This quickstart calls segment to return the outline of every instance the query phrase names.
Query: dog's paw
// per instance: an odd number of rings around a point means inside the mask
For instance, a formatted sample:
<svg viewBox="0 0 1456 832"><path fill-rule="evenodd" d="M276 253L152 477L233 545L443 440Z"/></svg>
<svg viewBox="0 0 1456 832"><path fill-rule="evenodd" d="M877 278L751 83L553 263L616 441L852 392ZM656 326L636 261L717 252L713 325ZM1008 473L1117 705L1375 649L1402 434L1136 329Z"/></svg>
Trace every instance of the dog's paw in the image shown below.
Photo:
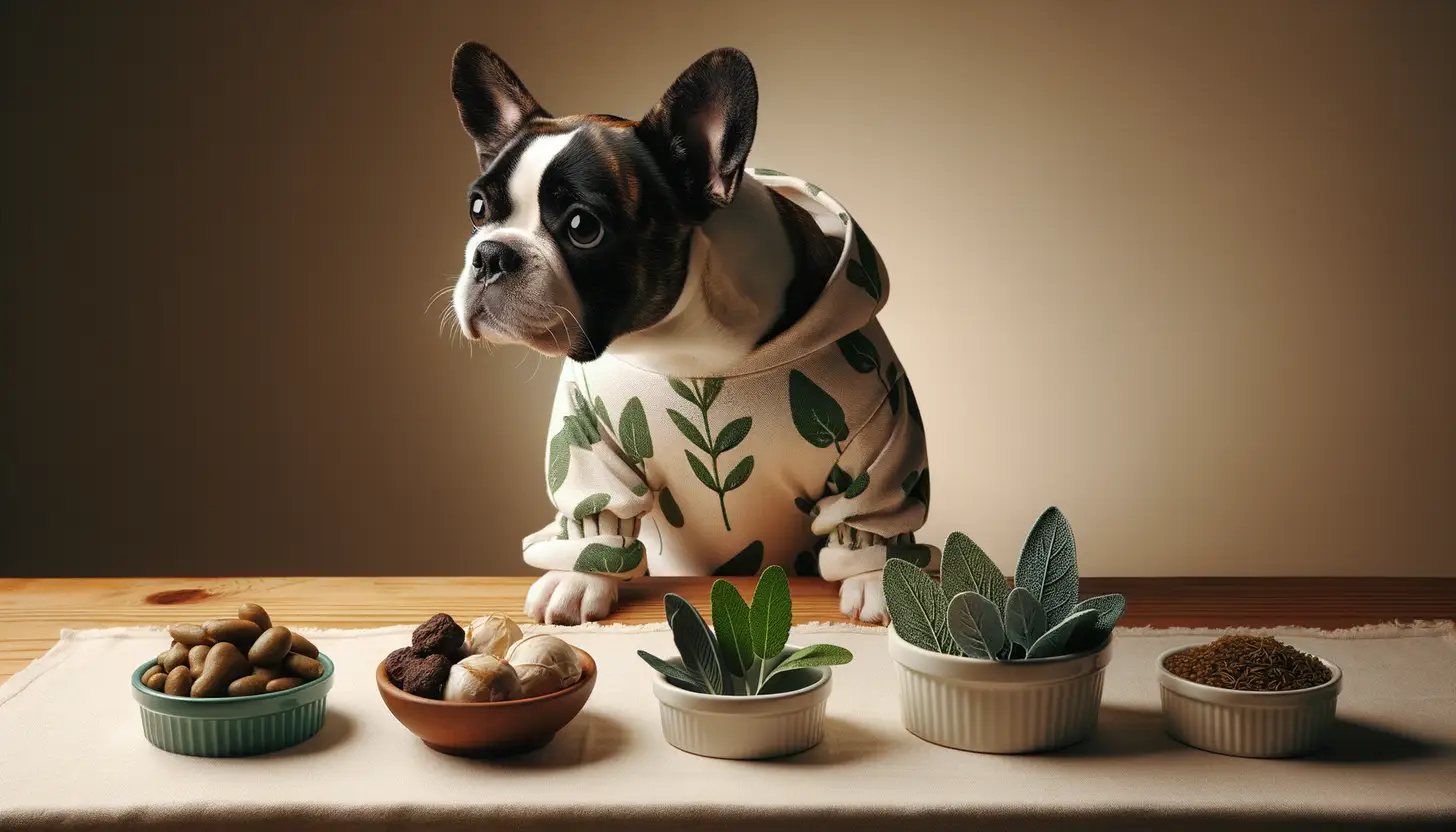
<svg viewBox="0 0 1456 832"><path fill-rule="evenodd" d="M572 625L606 618L612 611L617 601L619 580L610 576L588 573L553 571L547 573L535 582L528 593L525 609L530 617L543 623Z"/></svg>
<svg viewBox="0 0 1456 832"><path fill-rule="evenodd" d="M841 611L844 615L867 623L878 624L887 622L887 614L882 582L882 571L874 571L851 576L842 581L840 589Z"/></svg>

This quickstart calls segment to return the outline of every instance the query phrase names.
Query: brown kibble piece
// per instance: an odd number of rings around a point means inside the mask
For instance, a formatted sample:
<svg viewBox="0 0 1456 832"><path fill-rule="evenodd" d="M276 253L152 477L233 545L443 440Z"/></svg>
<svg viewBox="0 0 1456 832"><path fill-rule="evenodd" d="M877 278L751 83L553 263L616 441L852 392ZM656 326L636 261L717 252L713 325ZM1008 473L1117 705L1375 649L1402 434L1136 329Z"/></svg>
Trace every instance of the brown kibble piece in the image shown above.
<svg viewBox="0 0 1456 832"><path fill-rule="evenodd" d="M228 697L250 696L264 693L269 680L254 674L235 679L227 687L226 692Z"/></svg>
<svg viewBox="0 0 1456 832"><path fill-rule="evenodd" d="M297 677L282 677L269 681L266 685L265 692L276 692L291 689L303 684L305 680Z"/></svg>
<svg viewBox="0 0 1456 832"><path fill-rule="evenodd" d="M205 666L205 659L212 646L203 644L192 647L189 651L187 665L192 674L194 679L200 676Z"/></svg>
<svg viewBox="0 0 1456 832"><path fill-rule="evenodd" d="M257 625L251 621L240 619L223 619L208 622L204 627L207 635L217 642L227 642L235 645L242 651L246 652L260 636L262 631Z"/></svg>
<svg viewBox="0 0 1456 832"><path fill-rule="evenodd" d="M310 658L317 659L319 655L319 650L311 641L297 632L292 632L292 641L291 652L299 654Z"/></svg>
<svg viewBox="0 0 1456 832"><path fill-rule="evenodd" d="M179 665L166 675L164 683L164 692L169 695L178 696L189 696L193 678L187 665Z"/></svg>
<svg viewBox="0 0 1456 832"><path fill-rule="evenodd" d="M413 630L411 645L417 655L439 654L453 657L457 655L464 642L465 632L448 614L438 613Z"/></svg>
<svg viewBox="0 0 1456 832"><path fill-rule="evenodd" d="M432 654L424 657L413 656L403 667L401 682L398 686L407 693L431 699L441 699L452 662L448 657L440 654Z"/></svg>
<svg viewBox="0 0 1456 832"><path fill-rule="evenodd" d="M1271 637L1232 635L1220 637L1210 644L1194 647L1168 657L1164 662L1165 668L1175 675L1194 682L1219 688L1247 691L1283 691L1304 689L1324 684L1332 678L1332 671L1315 657L1304 653Z"/></svg>
<svg viewBox="0 0 1456 832"><path fill-rule="evenodd" d="M168 631L175 641L189 647L200 645L211 644L212 640L206 633L203 627L193 624L179 623L171 626Z"/></svg>
<svg viewBox="0 0 1456 832"><path fill-rule="evenodd" d="M411 661L417 658L412 647L402 647L390 652L384 662L387 676L392 683L403 689L404 670Z"/></svg>
<svg viewBox="0 0 1456 832"><path fill-rule="evenodd" d="M260 632L268 630L273 626L269 615L264 608L255 603L248 602L240 605L237 618L250 621L259 627Z"/></svg>
<svg viewBox="0 0 1456 832"><path fill-rule="evenodd" d="M223 641L213 646L206 657L203 674L194 682L191 692L193 698L222 696L231 682L251 673L252 669L246 658L236 646L229 642Z"/></svg>
<svg viewBox="0 0 1456 832"><path fill-rule="evenodd" d="M290 653L285 659L281 668L288 673L309 680L320 678L324 672L324 666L318 660L296 653Z"/></svg>
<svg viewBox="0 0 1456 832"><path fill-rule="evenodd" d="M280 666L255 666L251 675L258 676L268 682L286 675Z"/></svg>
<svg viewBox="0 0 1456 832"><path fill-rule="evenodd" d="M149 685L152 677L159 674L164 676L167 674L160 665L154 665L144 672L141 678L142 684Z"/></svg>
<svg viewBox="0 0 1456 832"><path fill-rule="evenodd" d="M168 675L164 673L158 673L152 675L145 685L153 690L160 692L164 692Z"/></svg>
<svg viewBox="0 0 1456 832"><path fill-rule="evenodd" d="M287 628L279 626L270 628L262 633L251 647L248 653L248 659L254 666L271 666L279 664L290 651L292 642L292 634Z"/></svg>
<svg viewBox="0 0 1456 832"><path fill-rule="evenodd" d="M176 667L180 665L186 665L188 659L189 647L175 641L172 646L162 655L160 663L164 671L169 673Z"/></svg>

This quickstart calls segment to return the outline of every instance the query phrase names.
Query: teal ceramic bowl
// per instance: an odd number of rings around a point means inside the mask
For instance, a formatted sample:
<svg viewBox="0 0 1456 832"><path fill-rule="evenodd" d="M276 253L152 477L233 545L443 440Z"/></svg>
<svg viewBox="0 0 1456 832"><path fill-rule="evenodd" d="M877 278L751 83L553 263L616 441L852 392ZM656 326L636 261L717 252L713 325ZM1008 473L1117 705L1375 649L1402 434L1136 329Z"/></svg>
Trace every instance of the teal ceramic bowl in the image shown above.
<svg viewBox="0 0 1456 832"><path fill-rule="evenodd" d="M136 669L131 680L133 698L139 703L144 735L155 746L171 753L207 757L235 757L270 753L301 743L318 733L324 722L326 697L333 684L334 664L326 655L320 654L317 660L324 665L324 676L289 690L244 697L196 699L157 692L142 684L141 677L146 670L157 663L154 657Z"/></svg>

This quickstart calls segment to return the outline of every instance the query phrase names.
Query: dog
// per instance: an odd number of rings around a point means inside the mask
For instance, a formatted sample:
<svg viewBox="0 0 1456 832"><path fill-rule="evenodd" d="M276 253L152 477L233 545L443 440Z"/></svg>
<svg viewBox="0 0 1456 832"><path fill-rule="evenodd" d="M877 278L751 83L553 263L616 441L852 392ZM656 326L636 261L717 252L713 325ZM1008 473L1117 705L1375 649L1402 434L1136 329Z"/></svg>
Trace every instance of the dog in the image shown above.
<svg viewBox="0 0 1456 832"><path fill-rule="evenodd" d="M832 196L802 179L745 164L756 133L758 90L754 69L742 51L719 48L691 64L641 120L605 115L551 116L496 52L467 42L453 56L452 87L463 127L473 141L481 172L466 192L472 230L452 300L466 338L518 345L564 359L548 432L544 471L556 519L523 541L524 561L547 572L530 589L525 611L540 622L573 624L609 616L621 582L644 575L753 575L770 566L840 582L841 611L868 623L886 619L881 573L887 557L901 557L929 570L938 567L939 549L914 541L930 505L924 424L906 373L875 317L888 298L887 272L867 234Z"/></svg>

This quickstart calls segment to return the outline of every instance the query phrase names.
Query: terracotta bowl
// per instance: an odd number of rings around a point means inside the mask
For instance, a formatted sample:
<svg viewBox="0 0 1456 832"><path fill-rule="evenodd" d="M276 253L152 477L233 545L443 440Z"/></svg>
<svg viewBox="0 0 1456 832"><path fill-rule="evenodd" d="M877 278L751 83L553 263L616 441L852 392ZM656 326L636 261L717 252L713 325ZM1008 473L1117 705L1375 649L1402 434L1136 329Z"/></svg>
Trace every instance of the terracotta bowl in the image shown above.
<svg viewBox="0 0 1456 832"><path fill-rule="evenodd" d="M589 654L573 646L582 664L582 678L571 687L543 696L493 703L469 703L434 700L406 693L390 681L382 661L376 671L377 687L387 707L399 722L432 749L452 755L472 757L496 757L529 752L543 747L582 710L590 696L597 678L597 665Z"/></svg>

